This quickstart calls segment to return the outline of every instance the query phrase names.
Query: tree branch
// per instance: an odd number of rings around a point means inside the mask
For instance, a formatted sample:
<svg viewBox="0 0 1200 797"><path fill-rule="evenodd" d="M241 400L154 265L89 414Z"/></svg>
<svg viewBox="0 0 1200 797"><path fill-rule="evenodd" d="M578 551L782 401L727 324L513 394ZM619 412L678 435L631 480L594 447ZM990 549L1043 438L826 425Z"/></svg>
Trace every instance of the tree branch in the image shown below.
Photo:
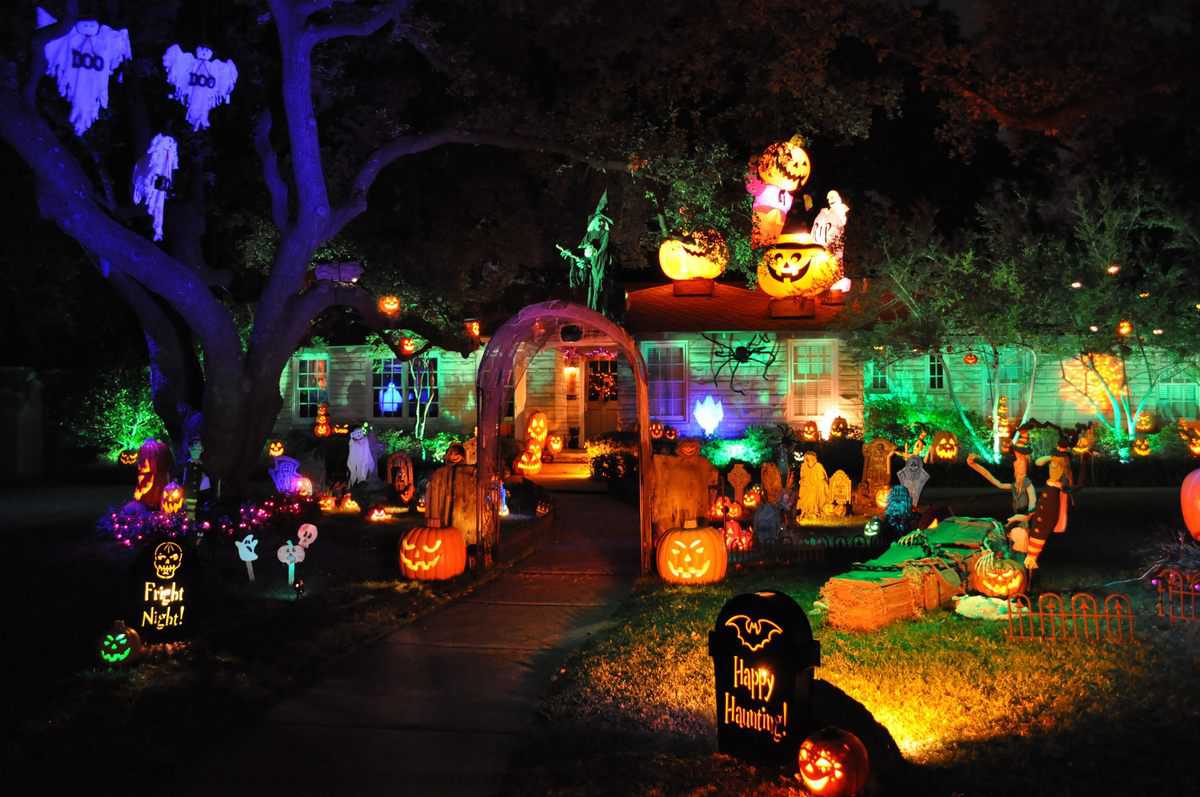
<svg viewBox="0 0 1200 797"><path fill-rule="evenodd" d="M270 110L264 110L255 124L254 133L255 148L262 163L263 175L270 197L273 222L281 233L287 229L289 218L289 188L280 171L278 156L270 140L273 119Z"/></svg>
<svg viewBox="0 0 1200 797"><path fill-rule="evenodd" d="M600 159L567 145L524 136L492 133L480 131L448 128L439 131L396 138L372 152L367 158L352 183L348 199L334 210L329 227L323 239L327 240L337 235L348 224L367 209L367 197L371 187L382 170L398 159L426 152L448 144L461 144L556 154L581 162L600 171L630 171L630 164L625 161Z"/></svg>
<svg viewBox="0 0 1200 797"><path fill-rule="evenodd" d="M367 37L379 31L390 22L399 23L402 16L408 9L412 0L393 0L379 7L364 19L356 22L331 22L319 24L309 24L306 29L306 33L314 43L323 43L336 38L351 37ZM328 8L332 4L321 4ZM306 5L317 5L315 2Z"/></svg>

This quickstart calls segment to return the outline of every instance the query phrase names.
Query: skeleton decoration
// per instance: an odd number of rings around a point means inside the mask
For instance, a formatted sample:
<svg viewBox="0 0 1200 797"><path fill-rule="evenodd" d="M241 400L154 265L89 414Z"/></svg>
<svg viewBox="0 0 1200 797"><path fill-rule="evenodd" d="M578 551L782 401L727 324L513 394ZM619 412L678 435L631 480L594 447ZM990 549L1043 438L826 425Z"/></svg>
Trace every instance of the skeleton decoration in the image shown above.
<svg viewBox="0 0 1200 797"><path fill-rule="evenodd" d="M218 105L229 102L238 77L237 69L232 61L214 60L212 50L204 46L198 46L194 54L183 52L177 44L172 44L164 53L163 62L168 82L174 87L173 98L187 107L186 119L196 131L210 127L209 112Z"/></svg>
<svg viewBox="0 0 1200 797"><path fill-rule="evenodd" d="M300 526L298 530L298 544L303 548L307 550L316 539L318 535L318 530L316 526L310 523L305 523Z"/></svg>
<svg viewBox="0 0 1200 797"><path fill-rule="evenodd" d="M347 461L347 466L349 473L349 480L348 485L352 486L358 483L367 481L376 474L376 462L371 450L370 442L363 429L358 428L350 433L349 450Z"/></svg>
<svg viewBox="0 0 1200 797"><path fill-rule="evenodd" d="M844 243L844 234L849 208L842 200L837 191L829 191L827 195L828 206L819 211L812 226L812 235L814 242L824 246L837 260L840 265L843 261Z"/></svg>
<svg viewBox="0 0 1200 797"><path fill-rule="evenodd" d="M760 377L765 380L778 355L779 345L769 333L757 333L739 343L731 337L724 338L701 333L702 337L713 345L710 350L710 361L713 367L713 385L719 387L722 371L728 368L727 376L729 388L740 395L745 395L745 391L739 387L736 381L739 368L743 366L752 367L756 370L761 369Z"/></svg>
<svg viewBox="0 0 1200 797"><path fill-rule="evenodd" d="M160 241L163 237L163 224L165 203L172 184L173 173L178 167L177 145L175 139L167 135L160 134L155 136L146 152L135 165L133 172L133 196L135 204L145 205L147 213L154 219L154 241Z"/></svg>
<svg viewBox="0 0 1200 797"><path fill-rule="evenodd" d="M133 58L127 29L115 30L94 20L80 20L64 35L48 42L44 49L47 65L46 75L55 77L60 95L71 103L70 121L74 127L76 134L82 136L98 118L100 110L108 107L108 89L110 76L121 63ZM43 18L39 13L39 27L46 21L50 24L56 21L47 14Z"/></svg>

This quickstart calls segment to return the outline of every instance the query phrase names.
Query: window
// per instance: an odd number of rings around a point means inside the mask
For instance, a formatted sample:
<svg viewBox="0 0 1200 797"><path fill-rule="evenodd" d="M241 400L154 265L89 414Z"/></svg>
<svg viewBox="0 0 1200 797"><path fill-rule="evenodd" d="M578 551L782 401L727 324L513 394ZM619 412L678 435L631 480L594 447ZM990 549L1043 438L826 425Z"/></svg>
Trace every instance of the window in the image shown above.
<svg viewBox="0 0 1200 797"><path fill-rule="evenodd" d="M412 360L405 369L406 373L405 401L407 417L416 418L420 409L427 417L438 417L439 411L438 360L434 358L425 357Z"/></svg>
<svg viewBox="0 0 1200 797"><path fill-rule="evenodd" d="M799 341L792 341L791 354L790 413L791 417L817 417L833 404L834 386L833 344L828 341Z"/></svg>
<svg viewBox="0 0 1200 797"><path fill-rule="evenodd" d="M866 385L868 390L872 391L885 392L889 391L887 368L885 364L873 361L869 361L866 365Z"/></svg>
<svg viewBox="0 0 1200 797"><path fill-rule="evenodd" d="M938 354L934 353L929 355L929 389L934 390L940 390L944 389L944 367L942 359Z"/></svg>
<svg viewBox="0 0 1200 797"><path fill-rule="evenodd" d="M687 359L685 346L681 343L647 345L646 351L646 361L648 376L650 417L666 420L685 420L687 409Z"/></svg>
<svg viewBox="0 0 1200 797"><path fill-rule="evenodd" d="M1179 381L1161 381L1157 387L1157 409L1159 414L1173 420L1181 418L1195 418L1197 414L1197 387L1195 383Z"/></svg>
<svg viewBox="0 0 1200 797"><path fill-rule="evenodd" d="M372 381L373 417L403 417L404 405L404 377L407 370L405 363L394 358L381 358L372 360Z"/></svg>
<svg viewBox="0 0 1200 797"><path fill-rule="evenodd" d="M305 358L297 361L297 417L306 418L316 417L316 411L319 404L328 402L328 358Z"/></svg>

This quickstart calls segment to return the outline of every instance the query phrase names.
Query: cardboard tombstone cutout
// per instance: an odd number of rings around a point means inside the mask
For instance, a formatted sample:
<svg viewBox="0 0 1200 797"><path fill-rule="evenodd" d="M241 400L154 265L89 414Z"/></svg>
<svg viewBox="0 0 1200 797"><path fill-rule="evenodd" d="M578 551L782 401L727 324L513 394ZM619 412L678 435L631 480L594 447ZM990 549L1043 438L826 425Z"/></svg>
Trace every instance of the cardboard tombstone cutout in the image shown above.
<svg viewBox="0 0 1200 797"><path fill-rule="evenodd" d="M272 464L268 471L277 491L282 494L293 494L296 490L296 482L299 475L299 460L284 455L273 458Z"/></svg>
<svg viewBox="0 0 1200 797"><path fill-rule="evenodd" d="M710 508L709 487L718 484L718 470L704 457L698 453L699 447L695 440L681 440L677 446L678 456L658 454L652 457L651 506L653 527L656 534L661 534L668 529L682 527L686 520L705 517Z"/></svg>
<svg viewBox="0 0 1200 797"><path fill-rule="evenodd" d="M804 453L800 469L797 505L798 516L802 519L814 519L822 516L823 511L829 500L829 486L826 471L817 459L815 452L810 451Z"/></svg>
<svg viewBox="0 0 1200 797"><path fill-rule="evenodd" d="M744 491L751 481L751 476L744 466L740 463L733 466L729 472L727 479L734 491L733 499L737 503L743 503Z"/></svg>

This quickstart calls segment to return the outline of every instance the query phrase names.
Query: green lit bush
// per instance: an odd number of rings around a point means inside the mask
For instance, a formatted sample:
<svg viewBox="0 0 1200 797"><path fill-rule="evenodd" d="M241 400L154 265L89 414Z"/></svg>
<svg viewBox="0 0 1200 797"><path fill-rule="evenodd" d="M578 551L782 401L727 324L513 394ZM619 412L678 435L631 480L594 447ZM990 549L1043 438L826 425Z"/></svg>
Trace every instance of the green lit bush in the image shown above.
<svg viewBox="0 0 1200 797"><path fill-rule="evenodd" d="M103 458L116 463L122 450L139 448L146 439L154 438L163 440L167 438L166 428L154 409L150 387L149 368L139 370L126 370L103 373L97 378L95 385L75 408L65 425L82 444L100 449Z"/></svg>
<svg viewBox="0 0 1200 797"><path fill-rule="evenodd" d="M700 452L714 465L720 468L734 461L739 461L756 466L775 459L777 451L786 437L781 430L756 426L749 426L744 429L741 437L730 439L716 439L705 442Z"/></svg>
<svg viewBox="0 0 1200 797"><path fill-rule="evenodd" d="M378 432L378 437L386 445L388 454L402 452L416 460L439 462L443 461L446 451L451 444L464 442L469 439L469 435L446 432L438 432L431 436L419 438L410 431L399 429L386 429Z"/></svg>
<svg viewBox="0 0 1200 797"><path fill-rule="evenodd" d="M868 441L878 438L888 439L902 448L917 436L913 429L923 426L931 433L941 430L952 432L959 438L961 444L969 449L971 439L988 442L992 439L990 425L978 414L969 411L965 413L972 428L967 427L956 409L938 404L934 400L920 401L894 396L867 396L864 403L864 440Z"/></svg>

